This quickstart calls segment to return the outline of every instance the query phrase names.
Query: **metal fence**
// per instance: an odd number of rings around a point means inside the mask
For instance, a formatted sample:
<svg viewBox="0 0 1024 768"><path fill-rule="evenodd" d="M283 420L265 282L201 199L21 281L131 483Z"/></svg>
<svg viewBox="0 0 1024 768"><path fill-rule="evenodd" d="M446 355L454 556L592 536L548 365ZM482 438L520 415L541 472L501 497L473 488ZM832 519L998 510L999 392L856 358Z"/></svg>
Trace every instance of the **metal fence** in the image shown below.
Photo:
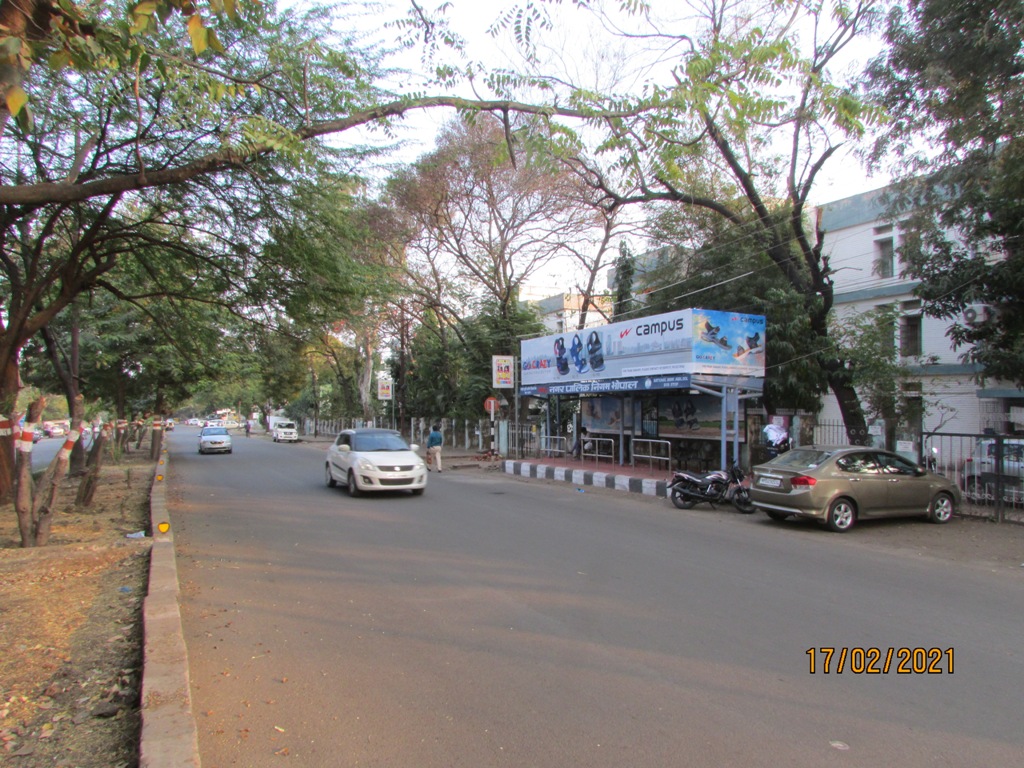
<svg viewBox="0 0 1024 768"><path fill-rule="evenodd" d="M815 424L813 430L813 444L820 445L840 446L845 445L874 445L874 439L867 429L854 430L853 440L843 421L822 420Z"/></svg>
<svg viewBox="0 0 1024 768"><path fill-rule="evenodd" d="M551 457L563 458L568 455L568 438L563 436L542 436L540 439L540 454L542 457L553 458Z"/></svg>
<svg viewBox="0 0 1024 768"><path fill-rule="evenodd" d="M348 418L332 420L320 420L306 419L301 421L302 434L308 436L332 437L344 429L370 427L397 429L412 442L424 446L432 424L440 424L445 446L484 453L490 449L492 436L490 420L485 419L475 420L414 418L406 421L401 425L397 425L387 418L371 420Z"/></svg>
<svg viewBox="0 0 1024 768"><path fill-rule="evenodd" d="M1024 522L1024 437L1001 435L962 433L923 433L920 443L920 463L949 478L962 490L964 499L962 510L964 514L992 519L999 521Z"/></svg>
<svg viewBox="0 0 1024 768"><path fill-rule="evenodd" d="M667 470L671 472L673 458L672 453L672 443L668 440L637 438L632 440L631 461L635 468L637 459L647 460L649 466L652 470L655 462L664 462Z"/></svg>

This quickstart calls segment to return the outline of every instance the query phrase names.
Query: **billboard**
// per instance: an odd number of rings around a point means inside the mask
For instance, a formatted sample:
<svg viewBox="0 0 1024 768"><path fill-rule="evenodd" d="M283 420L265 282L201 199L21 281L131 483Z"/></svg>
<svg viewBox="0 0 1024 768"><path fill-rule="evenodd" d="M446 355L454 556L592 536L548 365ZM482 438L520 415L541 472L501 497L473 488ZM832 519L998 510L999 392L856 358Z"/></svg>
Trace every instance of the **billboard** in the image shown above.
<svg viewBox="0 0 1024 768"><path fill-rule="evenodd" d="M706 374L764 377L765 316L698 309L684 309L672 312L521 341L521 380L523 394L619 392L688 387L691 374Z"/></svg>
<svg viewBox="0 0 1024 768"><path fill-rule="evenodd" d="M492 388L499 389L515 389L514 372L514 361L516 359L512 356L502 356L492 355Z"/></svg>

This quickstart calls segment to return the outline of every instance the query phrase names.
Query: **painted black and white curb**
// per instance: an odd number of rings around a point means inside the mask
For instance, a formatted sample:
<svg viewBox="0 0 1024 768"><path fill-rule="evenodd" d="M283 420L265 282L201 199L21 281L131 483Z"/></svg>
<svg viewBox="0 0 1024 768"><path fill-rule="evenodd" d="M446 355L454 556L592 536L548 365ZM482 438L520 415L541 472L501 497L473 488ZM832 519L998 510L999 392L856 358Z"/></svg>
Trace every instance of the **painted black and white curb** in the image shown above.
<svg viewBox="0 0 1024 768"><path fill-rule="evenodd" d="M570 483L580 487L597 487L665 498L667 494L668 481L633 477L616 473L553 466L524 461L504 460L504 473L534 479L545 479Z"/></svg>

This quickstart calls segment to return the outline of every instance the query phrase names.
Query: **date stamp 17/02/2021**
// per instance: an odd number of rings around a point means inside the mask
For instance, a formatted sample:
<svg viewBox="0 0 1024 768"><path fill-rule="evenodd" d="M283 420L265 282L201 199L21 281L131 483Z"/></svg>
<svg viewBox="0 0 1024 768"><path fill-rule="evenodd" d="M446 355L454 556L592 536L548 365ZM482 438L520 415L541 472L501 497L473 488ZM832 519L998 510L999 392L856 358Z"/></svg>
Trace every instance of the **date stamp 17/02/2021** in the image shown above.
<svg viewBox="0 0 1024 768"><path fill-rule="evenodd" d="M805 653L809 659L809 674L824 674L954 674L954 648L922 647L811 647Z"/></svg>

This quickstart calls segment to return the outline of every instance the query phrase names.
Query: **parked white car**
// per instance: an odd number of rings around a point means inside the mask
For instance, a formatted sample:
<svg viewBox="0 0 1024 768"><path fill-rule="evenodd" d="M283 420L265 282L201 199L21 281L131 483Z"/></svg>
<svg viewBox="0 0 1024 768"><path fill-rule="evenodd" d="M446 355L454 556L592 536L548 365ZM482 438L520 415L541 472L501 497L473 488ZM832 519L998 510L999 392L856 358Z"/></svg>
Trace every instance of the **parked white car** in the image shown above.
<svg viewBox="0 0 1024 768"><path fill-rule="evenodd" d="M963 469L963 488L965 496L972 501L994 500L996 496L997 489L1001 483L1003 500L1016 504L1024 502L1024 440L1017 438L1003 438L1001 448L995 438L986 438L977 440L972 456L966 459ZM1002 449L1001 466L997 466L997 453Z"/></svg>
<svg viewBox="0 0 1024 768"><path fill-rule="evenodd" d="M409 490L415 495L423 494L427 482L427 468L423 459L416 453L417 445L409 446L399 432L385 429L362 428L346 430L340 433L328 451L325 469L327 486L335 487L340 483L346 484L350 496L354 497L368 491Z"/></svg>
<svg viewBox="0 0 1024 768"><path fill-rule="evenodd" d="M298 442L298 434L296 426L294 422L281 421L276 423L272 431L272 436L273 442Z"/></svg>

